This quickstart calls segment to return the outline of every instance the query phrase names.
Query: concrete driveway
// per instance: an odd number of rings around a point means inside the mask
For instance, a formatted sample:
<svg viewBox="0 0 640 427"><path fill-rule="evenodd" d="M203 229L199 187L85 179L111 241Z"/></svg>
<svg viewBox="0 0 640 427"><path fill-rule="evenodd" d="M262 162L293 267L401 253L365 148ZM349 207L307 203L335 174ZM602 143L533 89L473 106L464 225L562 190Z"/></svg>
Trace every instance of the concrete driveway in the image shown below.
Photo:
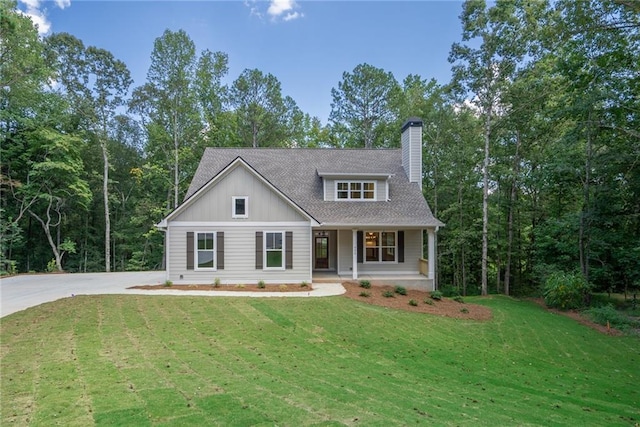
<svg viewBox="0 0 640 427"><path fill-rule="evenodd" d="M47 274L22 275L0 280L0 318L8 315L43 303L77 295L120 294L166 295L185 296L241 296L237 291L183 291L172 289L152 290L126 289L132 286L139 285L160 284L165 281L165 271L160 271L140 272L90 273ZM243 292L242 296L255 297L317 297L339 295L346 291L340 283L314 283L311 292Z"/></svg>
<svg viewBox="0 0 640 427"><path fill-rule="evenodd" d="M136 293L135 290L126 290L129 286L164 283L165 277L165 271L148 271L146 272L85 273L49 274L21 275L0 280L0 316L3 317L18 311L47 302L75 295Z"/></svg>

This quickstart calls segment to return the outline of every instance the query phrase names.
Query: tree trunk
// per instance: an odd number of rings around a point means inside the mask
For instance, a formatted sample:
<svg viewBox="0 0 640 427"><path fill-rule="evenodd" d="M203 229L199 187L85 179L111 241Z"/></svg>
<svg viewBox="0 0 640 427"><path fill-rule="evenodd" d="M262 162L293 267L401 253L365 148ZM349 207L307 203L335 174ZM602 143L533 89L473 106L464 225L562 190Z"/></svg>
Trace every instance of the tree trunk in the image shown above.
<svg viewBox="0 0 640 427"><path fill-rule="evenodd" d="M50 210L51 208L52 202L50 199L47 209L47 220L46 222L41 218L29 209L29 213L40 223L47 238L47 240L53 252L56 264L57 270L61 272L63 271L61 263L62 257L53 239L50 228L51 224Z"/></svg>
<svg viewBox="0 0 640 427"><path fill-rule="evenodd" d="M176 111L173 114L173 131L174 153L174 209L177 208L179 201L179 146Z"/></svg>
<svg viewBox="0 0 640 427"><path fill-rule="evenodd" d="M492 109L490 105L485 117L484 142L483 180L483 197L482 246L482 264L481 293L483 296L487 295L488 284L487 282L488 270L487 266L488 250L488 179L489 157L489 146L491 127L491 119Z"/></svg>
<svg viewBox="0 0 640 427"><path fill-rule="evenodd" d="M507 254L507 259L504 284L505 295L510 295L510 282L512 258L513 236L513 221L515 205L517 193L517 183L519 172L519 150L521 141L519 131L516 135L516 146L513 171L514 175L511 187L509 212L508 217L508 231Z"/></svg>
<svg viewBox="0 0 640 427"><path fill-rule="evenodd" d="M588 219L590 207L590 188L591 172L592 140L590 128L591 118L591 112L589 112L587 128L587 134L585 164L585 174L583 186L583 206L580 214L579 237L579 254L581 270L586 281L589 282L589 229Z"/></svg>
<svg viewBox="0 0 640 427"><path fill-rule="evenodd" d="M110 227L110 213L108 191L109 169L109 161L106 141L104 138L101 144L103 159L103 189L105 224L105 272L111 272L111 250Z"/></svg>

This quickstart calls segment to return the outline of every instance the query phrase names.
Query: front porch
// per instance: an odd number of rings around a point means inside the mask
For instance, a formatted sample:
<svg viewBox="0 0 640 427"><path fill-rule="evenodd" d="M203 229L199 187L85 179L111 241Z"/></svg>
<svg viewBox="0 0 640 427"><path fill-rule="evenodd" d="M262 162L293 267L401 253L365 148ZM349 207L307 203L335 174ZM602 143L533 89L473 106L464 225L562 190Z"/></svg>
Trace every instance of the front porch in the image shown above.
<svg viewBox="0 0 640 427"><path fill-rule="evenodd" d="M358 279L354 280L351 274L346 275L333 272L322 272L314 271L312 278L313 283L341 283L345 282L367 280L373 285L382 286L386 285L393 286L402 286L408 289L412 289L426 291L430 291L434 290L434 285L433 280L421 274L395 274L391 275L375 274L359 274Z"/></svg>

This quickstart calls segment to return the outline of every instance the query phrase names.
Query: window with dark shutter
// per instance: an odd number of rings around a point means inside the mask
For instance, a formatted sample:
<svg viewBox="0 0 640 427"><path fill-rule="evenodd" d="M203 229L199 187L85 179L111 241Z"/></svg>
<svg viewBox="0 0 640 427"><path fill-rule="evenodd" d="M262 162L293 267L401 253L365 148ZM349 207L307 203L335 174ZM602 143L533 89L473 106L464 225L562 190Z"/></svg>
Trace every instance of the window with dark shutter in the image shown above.
<svg viewBox="0 0 640 427"><path fill-rule="evenodd" d="M357 263L363 263L363 231L357 231Z"/></svg>
<svg viewBox="0 0 640 427"><path fill-rule="evenodd" d="M398 262L400 263L404 263L404 231L398 231Z"/></svg>

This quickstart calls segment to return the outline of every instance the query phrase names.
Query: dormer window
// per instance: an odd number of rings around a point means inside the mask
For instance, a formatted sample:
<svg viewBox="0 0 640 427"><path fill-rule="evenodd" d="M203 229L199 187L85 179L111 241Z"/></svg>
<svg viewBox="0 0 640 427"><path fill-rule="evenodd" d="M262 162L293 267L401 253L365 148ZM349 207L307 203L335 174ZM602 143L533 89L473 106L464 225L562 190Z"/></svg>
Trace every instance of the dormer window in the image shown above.
<svg viewBox="0 0 640 427"><path fill-rule="evenodd" d="M336 200L357 200L376 201L375 181L336 181Z"/></svg>
<svg viewBox="0 0 640 427"><path fill-rule="evenodd" d="M232 196L232 218L248 218L248 196Z"/></svg>

